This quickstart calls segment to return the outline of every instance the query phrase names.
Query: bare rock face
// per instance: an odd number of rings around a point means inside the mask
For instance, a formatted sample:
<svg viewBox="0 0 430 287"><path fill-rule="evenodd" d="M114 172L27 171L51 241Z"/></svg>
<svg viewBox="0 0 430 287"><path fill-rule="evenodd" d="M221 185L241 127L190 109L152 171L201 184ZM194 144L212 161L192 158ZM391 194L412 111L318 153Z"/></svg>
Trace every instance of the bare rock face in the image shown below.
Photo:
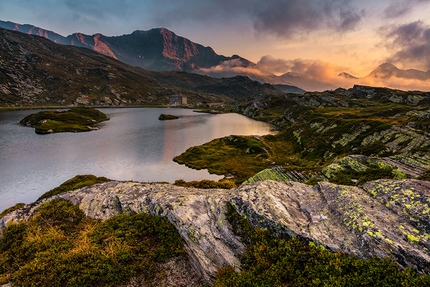
<svg viewBox="0 0 430 287"><path fill-rule="evenodd" d="M247 218L253 226L272 229L275 233L285 236L293 236L320 244L331 250L352 253L360 257L367 258L372 256L389 257L395 260L402 266L412 266L419 272L430 272L429 235L430 231L429 206L430 182L414 180L381 180L367 183L361 187L342 186L324 182L311 186L295 182L262 181L242 186L234 190L205 190L179 187L168 184L149 184L113 181L84 188L53 197L66 199L76 204L90 217L104 220L120 213L143 212L167 217L184 239L186 249L193 267L205 280L211 282L217 269L225 264L240 266L239 255L243 253L244 247L239 238L234 235L231 227L225 216L227 202L231 203L239 214ZM26 220L44 202L38 202L13 212L0 219L0 228L4 228L10 221Z"/></svg>

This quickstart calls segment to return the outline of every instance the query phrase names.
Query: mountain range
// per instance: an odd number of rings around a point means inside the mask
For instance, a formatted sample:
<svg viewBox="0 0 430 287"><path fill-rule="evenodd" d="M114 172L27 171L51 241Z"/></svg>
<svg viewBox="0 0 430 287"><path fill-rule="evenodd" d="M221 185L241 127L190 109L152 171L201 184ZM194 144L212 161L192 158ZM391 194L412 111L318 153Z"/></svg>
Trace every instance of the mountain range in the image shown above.
<svg viewBox="0 0 430 287"><path fill-rule="evenodd" d="M68 36L63 36L55 32L27 24L23 25L11 22L0 21L0 28L17 31L28 34L41 36L58 44L84 47L131 65L136 66L152 71L182 71L211 76L217 78L240 76L246 76L255 81L274 84L283 85L283 92L302 93L306 91L319 91L336 89L340 86L346 88L351 87L355 84L360 84L378 86L385 86L398 89L410 89L414 87L424 90L430 90L429 84L425 82L430 78L430 71L421 71L412 69L402 70L390 63L384 63L371 72L365 77L360 78L346 72L342 72L329 78L318 78L318 73L310 75L305 72L299 73L291 71L278 75L259 69L258 65L242 57L235 55L229 57L217 54L211 47L207 47L180 36L165 28L157 28L146 31L139 30L120 36L106 36L101 34L87 35L80 33L74 33Z"/></svg>
<svg viewBox="0 0 430 287"><path fill-rule="evenodd" d="M203 75L177 71L167 71L159 72L151 71L127 64L113 58L85 48L68 45L60 45L42 37L6 30L0 28L0 106L9 106L13 107L50 105L63 106L82 104L90 105L111 106L157 104L167 104L169 96L175 94L181 94L186 95L190 104L207 103L228 103L248 97L259 95L278 94L283 93L271 85L258 82L242 76L218 79Z"/></svg>
<svg viewBox="0 0 430 287"><path fill-rule="evenodd" d="M6 29L44 37L56 43L66 45L71 45L79 47L85 47L128 64L149 70L156 71L176 70L185 71L190 71L202 68L207 68L215 66L225 61L234 59L238 59L246 65L251 65L251 62L236 55L232 57L228 57L216 54L212 48L203 46L193 42L183 37L178 36L170 30L163 28L157 28L146 31L140 31L138 30L126 35L109 37L101 34L87 35L80 33L75 33L65 37L52 31L47 30L27 24L23 25L15 23L0 21L0 27Z"/></svg>
<svg viewBox="0 0 430 287"><path fill-rule="evenodd" d="M384 63L379 66L369 74L366 78L370 78L389 79L393 77L404 79L410 79L417 80L426 81L430 79L430 70L426 72L414 69L402 70L390 63Z"/></svg>

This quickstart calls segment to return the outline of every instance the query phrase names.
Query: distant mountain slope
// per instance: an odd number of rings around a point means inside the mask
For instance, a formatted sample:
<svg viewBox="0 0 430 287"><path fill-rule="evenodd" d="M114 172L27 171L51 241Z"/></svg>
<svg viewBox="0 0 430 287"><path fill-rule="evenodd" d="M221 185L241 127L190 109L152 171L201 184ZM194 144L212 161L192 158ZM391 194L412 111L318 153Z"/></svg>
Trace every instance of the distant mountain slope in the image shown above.
<svg viewBox="0 0 430 287"><path fill-rule="evenodd" d="M228 97L221 95L210 95L194 92L158 82L157 77L158 73L131 66L111 58L87 49L70 46L59 45L41 37L0 29L0 106L67 105L83 104L90 105L110 105L167 104L168 96L175 93L183 93L188 96L191 102L195 99L203 100L208 102L231 101Z"/></svg>
<svg viewBox="0 0 430 287"><path fill-rule="evenodd" d="M301 94L307 93L306 92L306 91L300 88L293 86L287 85L277 84L272 86L276 87L275 88L286 93Z"/></svg>
<svg viewBox="0 0 430 287"><path fill-rule="evenodd" d="M346 79L352 79L354 80L359 78L357 77L356 77L346 72L342 72L337 75L340 77L342 77Z"/></svg>
<svg viewBox="0 0 430 287"><path fill-rule="evenodd" d="M131 65L154 71L184 71L210 75L210 76L219 78L232 77L239 75L245 76L262 83L274 83L290 85L294 85L296 82L307 87L313 88L318 87L319 83L312 83L307 86L308 79L297 77L295 78L284 76L289 78L287 79L270 74L266 77L261 77L260 73L254 74L253 72L255 64L246 59L236 55L229 57L219 55L210 47L206 47L179 36L165 28L158 28L147 31L135 31L130 34L119 36L108 37L101 34L87 35L80 33L75 33L66 37L44 29L27 24L23 25L11 22L0 21L0 28L18 31L23 33L41 36L46 38L59 44L81 47L85 47ZM218 74L209 72L210 69L231 62L235 62L235 67L248 68L245 73L224 73ZM324 83L324 88L332 88L332 86Z"/></svg>
<svg viewBox="0 0 430 287"><path fill-rule="evenodd" d="M0 84L1 104L22 106L43 104L70 105L77 103L93 103L102 104L115 103L116 105L134 103L158 102L162 88L157 82L151 81L152 77L143 70L139 70L117 61L86 49L59 45L43 38L0 29L0 57L1 61L0 72L1 80Z"/></svg>
<svg viewBox="0 0 430 287"><path fill-rule="evenodd" d="M0 27L9 30L14 30L28 34L38 35L60 44L71 45L88 48L126 63L132 65L155 71L175 70L190 71L195 69L212 67L217 65L224 61L234 58L216 54L211 47L206 47L179 36L167 29L163 28L158 28L147 31L135 31L131 34L111 37L105 36L101 34L87 35L81 33L77 33L64 37L56 33L37 27L30 25L22 25L10 22L0 21ZM246 59L235 56L245 63L253 64Z"/></svg>
<svg viewBox="0 0 430 287"><path fill-rule="evenodd" d="M4 28L3 29L16 31L24 33L31 35L36 35L41 36L50 40L54 42L63 42L65 39L65 37L52 31L47 30L28 24L23 24L23 25L15 23L8 21L1 21L0 19L0 28Z"/></svg>
<svg viewBox="0 0 430 287"><path fill-rule="evenodd" d="M260 95L276 95L282 93L282 91L269 84L263 84L257 81L255 81L245 76L238 76L227 78L214 78L204 75L196 74L192 74L184 72L168 71L158 73L156 77L159 82L162 83L189 90L211 94L218 94L225 95L233 99L238 100Z"/></svg>
<svg viewBox="0 0 430 287"><path fill-rule="evenodd" d="M430 79L430 71L426 72L414 69L403 70L398 68L394 65L390 63L384 63L379 66L369 74L366 78L372 78L387 79L395 77L395 78L408 79L418 80L425 81Z"/></svg>
<svg viewBox="0 0 430 287"><path fill-rule="evenodd" d="M93 51L79 47L60 45L52 42L42 37L5 30L0 28L0 106L71 105L77 104L111 106L149 104L167 104L169 95L181 93L187 96L189 103L212 102L229 102L259 95L275 95L281 92L269 84L262 84L245 77L239 77L216 79L208 76L175 71L156 72L129 65L122 62Z"/></svg>

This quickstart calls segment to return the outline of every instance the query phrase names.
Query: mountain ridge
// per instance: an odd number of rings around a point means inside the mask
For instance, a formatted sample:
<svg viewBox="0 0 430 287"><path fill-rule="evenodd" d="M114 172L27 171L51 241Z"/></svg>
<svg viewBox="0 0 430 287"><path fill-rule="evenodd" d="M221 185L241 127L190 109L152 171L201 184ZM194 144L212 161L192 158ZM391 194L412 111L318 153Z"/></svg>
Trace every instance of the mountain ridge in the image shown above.
<svg viewBox="0 0 430 287"><path fill-rule="evenodd" d="M83 33L74 33L65 37L54 32L28 24L23 25L11 22L0 21L0 27L5 29L18 31L23 33L41 36L59 44L85 47L116 59L131 65L138 66L152 71L179 70L188 71L215 66L224 61L240 58L242 62L251 64L251 62L236 55L233 57L228 57L216 54L213 49L191 41L188 39L177 35L173 32L165 28L154 28L147 31L137 30L130 34L126 34L119 36L106 36L100 33L92 35L87 35Z"/></svg>
<svg viewBox="0 0 430 287"><path fill-rule="evenodd" d="M413 79L425 81L430 79L430 70L427 72L415 69L410 69L404 70L399 68L391 63L385 62L372 71L369 75L364 78L377 78L386 79L394 77L398 78L407 79Z"/></svg>
<svg viewBox="0 0 430 287"><path fill-rule="evenodd" d="M317 91L332 90L338 87L348 88L355 84L375 86L386 86L390 88L399 89L429 90L427 82L430 78L430 71L422 71L415 69L402 70L390 63L384 63L380 65L364 77L358 77L346 72L334 73L331 78L320 79L314 75L306 72L300 73L290 71L278 76L265 70L260 70L258 65L238 55L226 56L217 54L211 47L202 45L180 36L165 28L154 28L146 31L142 30L137 30L131 33L118 36L106 36L102 34L87 35L83 33L74 33L65 37L52 31L41 28L28 24L23 25L11 22L0 21L0 27L25 33L44 37L58 44L79 46L87 48L134 66L138 66L148 70L157 71L183 71L207 75L217 78L232 77L240 75L249 77L250 79L264 83L287 85L298 87L308 91Z"/></svg>
<svg viewBox="0 0 430 287"><path fill-rule="evenodd" d="M60 45L37 35L29 35L0 28L0 106L7 107L24 107L46 105L65 106L78 105L103 106L150 105L167 104L169 95L180 94L187 96L189 104L210 103L228 103L248 97L263 94L278 94L282 92L267 84L262 84L245 77L217 79L208 76L178 71L155 72L127 64L91 50L80 47Z"/></svg>

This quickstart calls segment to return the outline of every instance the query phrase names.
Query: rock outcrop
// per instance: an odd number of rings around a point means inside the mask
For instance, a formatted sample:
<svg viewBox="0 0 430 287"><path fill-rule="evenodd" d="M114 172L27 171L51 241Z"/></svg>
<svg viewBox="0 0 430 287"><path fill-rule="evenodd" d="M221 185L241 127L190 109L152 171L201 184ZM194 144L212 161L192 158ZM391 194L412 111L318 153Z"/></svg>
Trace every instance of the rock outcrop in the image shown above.
<svg viewBox="0 0 430 287"><path fill-rule="evenodd" d="M252 226L272 229L275 233L285 236L294 236L306 241L312 241L323 245L330 250L351 253L363 258L368 258L372 256L389 257L395 260L402 266L411 266L419 272L430 272L430 234L429 202L430 198L430 182L415 180L380 180L367 183L361 187L342 186L324 182L311 186L295 182L262 181L242 186L234 190L206 190L180 187L168 184L149 184L113 181L86 187L47 199L60 198L69 200L81 208L90 217L103 220L122 213L143 212L167 217L182 236L192 265L206 281L211 281L219 267L229 264L240 268L239 257L245 247L234 233L225 216L227 202L231 203L238 213L248 219ZM0 228L5 228L9 222L27 220L44 201L28 205L7 215L0 220Z"/></svg>

